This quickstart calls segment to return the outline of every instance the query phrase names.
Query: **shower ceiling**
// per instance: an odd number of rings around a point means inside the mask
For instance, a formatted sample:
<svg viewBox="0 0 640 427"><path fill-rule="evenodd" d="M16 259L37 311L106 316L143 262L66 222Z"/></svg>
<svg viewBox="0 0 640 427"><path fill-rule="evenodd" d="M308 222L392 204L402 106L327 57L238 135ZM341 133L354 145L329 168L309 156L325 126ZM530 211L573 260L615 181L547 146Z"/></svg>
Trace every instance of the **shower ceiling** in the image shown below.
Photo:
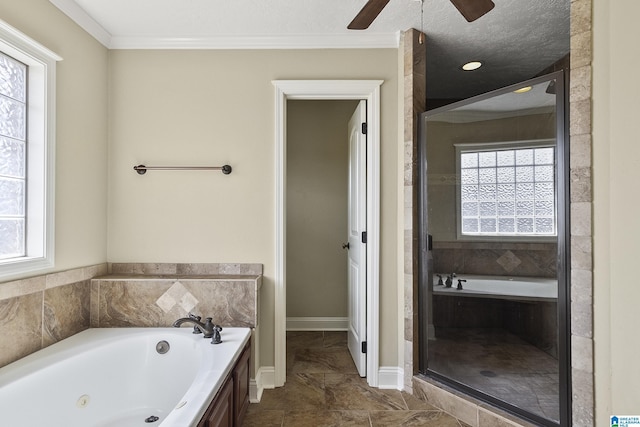
<svg viewBox="0 0 640 427"><path fill-rule="evenodd" d="M494 0L495 8L474 22L468 23L449 0L424 0L424 24L421 23L421 2L416 0L392 0L367 30L347 30L347 26L367 0L62 0L49 0L110 48L159 48L163 47L192 48L292 48L397 47L399 31L411 28L423 29L427 36L427 64L428 94L429 98L465 98L531 77L569 53L569 0ZM458 67L471 60L481 60L485 66L473 72L464 72Z"/></svg>

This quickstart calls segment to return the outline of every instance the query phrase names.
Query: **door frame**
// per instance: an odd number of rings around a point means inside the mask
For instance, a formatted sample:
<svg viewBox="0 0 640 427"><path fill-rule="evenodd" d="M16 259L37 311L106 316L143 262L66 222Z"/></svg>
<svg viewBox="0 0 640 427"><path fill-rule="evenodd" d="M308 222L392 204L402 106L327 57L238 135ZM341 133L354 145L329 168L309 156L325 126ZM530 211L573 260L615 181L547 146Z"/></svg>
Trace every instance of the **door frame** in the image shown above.
<svg viewBox="0 0 640 427"><path fill-rule="evenodd" d="M367 365L366 372L368 385L378 387L379 365L379 275L380 229L380 90L383 80L274 80L275 92L275 275L275 304L274 343L275 347L274 386L279 387L284 385L286 378L286 168L286 158L287 138L286 134L287 100L367 100L367 220L367 254L366 258L367 296L366 308L367 312Z"/></svg>

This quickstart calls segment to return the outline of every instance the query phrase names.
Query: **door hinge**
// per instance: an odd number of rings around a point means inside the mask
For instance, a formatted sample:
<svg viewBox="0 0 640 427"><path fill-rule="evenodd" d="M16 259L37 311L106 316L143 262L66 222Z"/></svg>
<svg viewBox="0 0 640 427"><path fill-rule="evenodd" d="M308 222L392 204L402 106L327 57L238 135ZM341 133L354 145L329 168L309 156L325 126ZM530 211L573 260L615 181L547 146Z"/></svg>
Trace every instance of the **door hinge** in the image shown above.
<svg viewBox="0 0 640 427"><path fill-rule="evenodd" d="M361 345L361 352L365 354L367 353L367 342L365 341L363 341Z"/></svg>
<svg viewBox="0 0 640 427"><path fill-rule="evenodd" d="M367 232L365 231L363 231L361 235L361 242L366 244L367 242Z"/></svg>
<svg viewBox="0 0 640 427"><path fill-rule="evenodd" d="M362 134L367 135L367 123L365 122L363 122L361 126L362 130Z"/></svg>

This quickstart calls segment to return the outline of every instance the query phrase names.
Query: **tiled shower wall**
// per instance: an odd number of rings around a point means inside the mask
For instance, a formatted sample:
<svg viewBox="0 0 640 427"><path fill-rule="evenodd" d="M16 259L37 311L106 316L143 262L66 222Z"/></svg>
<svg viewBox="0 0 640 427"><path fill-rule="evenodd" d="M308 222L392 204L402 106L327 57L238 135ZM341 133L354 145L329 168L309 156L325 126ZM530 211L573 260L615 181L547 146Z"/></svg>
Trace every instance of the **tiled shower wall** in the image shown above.
<svg viewBox="0 0 640 427"><path fill-rule="evenodd" d="M1 367L88 328L90 324L90 279L107 273L107 263L3 283L0 284L0 336L2 340L0 347L0 367Z"/></svg>
<svg viewBox="0 0 640 427"><path fill-rule="evenodd" d="M448 274L454 273L499 276L509 276L551 278L557 278L557 245L553 243L499 243L471 242L433 242L433 264L435 273Z"/></svg>
<svg viewBox="0 0 640 427"><path fill-rule="evenodd" d="M258 314L257 298L261 280L262 264L114 264L108 267L107 263L8 282L0 284L0 363L1 367L68 337L91 327L168 326L177 318L185 316L191 310L199 314L216 315L215 322L227 326L256 326ZM91 280L102 276L103 280Z"/></svg>

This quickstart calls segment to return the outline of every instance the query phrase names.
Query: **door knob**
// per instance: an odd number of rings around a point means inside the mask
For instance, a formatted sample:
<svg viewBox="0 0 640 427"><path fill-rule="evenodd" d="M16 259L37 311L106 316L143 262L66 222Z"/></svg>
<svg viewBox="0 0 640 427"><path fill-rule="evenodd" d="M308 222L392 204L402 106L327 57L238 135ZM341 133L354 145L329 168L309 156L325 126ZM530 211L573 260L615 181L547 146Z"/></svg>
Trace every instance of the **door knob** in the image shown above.
<svg viewBox="0 0 640 427"><path fill-rule="evenodd" d="M347 243L343 244L342 247L344 249L349 249L350 247L350 245L348 241Z"/></svg>

